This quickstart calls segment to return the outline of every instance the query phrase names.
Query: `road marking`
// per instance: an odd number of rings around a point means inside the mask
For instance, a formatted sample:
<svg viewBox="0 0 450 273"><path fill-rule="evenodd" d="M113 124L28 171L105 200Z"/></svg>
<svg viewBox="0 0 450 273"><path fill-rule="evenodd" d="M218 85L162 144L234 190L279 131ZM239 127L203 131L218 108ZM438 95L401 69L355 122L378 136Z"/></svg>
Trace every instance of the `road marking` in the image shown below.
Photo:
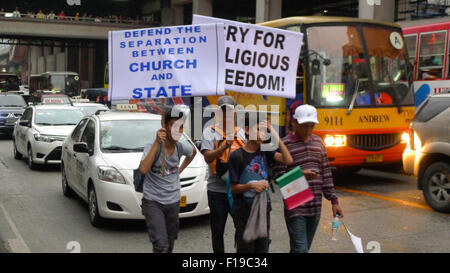
<svg viewBox="0 0 450 273"><path fill-rule="evenodd" d="M9 214L3 205L1 201L0 202L0 208L1 208L6 219L11 229L17 238L15 239L11 239L6 242L8 242L10 251L14 253L31 253L30 249L29 248L20 234L16 226L12 220Z"/></svg>
<svg viewBox="0 0 450 273"><path fill-rule="evenodd" d="M335 189L341 191L357 194L365 196L372 197L380 199L394 202L399 203L403 205L409 206L421 209L432 211L434 211L431 207L424 205L399 199L389 197L380 195L357 190L345 188L344 187L336 186Z"/></svg>

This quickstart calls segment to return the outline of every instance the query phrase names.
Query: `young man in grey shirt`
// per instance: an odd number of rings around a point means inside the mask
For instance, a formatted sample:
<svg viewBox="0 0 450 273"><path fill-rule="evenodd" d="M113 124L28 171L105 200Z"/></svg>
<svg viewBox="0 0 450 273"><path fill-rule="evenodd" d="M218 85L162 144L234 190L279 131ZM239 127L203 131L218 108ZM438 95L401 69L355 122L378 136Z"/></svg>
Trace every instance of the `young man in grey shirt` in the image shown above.
<svg viewBox="0 0 450 273"><path fill-rule="evenodd" d="M231 152L239 148L245 144L245 133L242 129L235 127L234 119L235 119L234 99L230 96L221 96L218 101L219 109L216 114L217 120L217 124L205 128L203 132L201 151L204 156L206 162L209 166L209 175L207 187L208 203L210 210L210 220L212 239L212 245L214 253L225 253L224 242L224 232L228 214L231 214L231 209L228 200L226 181L227 173L223 173L223 167L227 172L227 167L228 157Z"/></svg>
<svg viewBox="0 0 450 273"><path fill-rule="evenodd" d="M143 191L142 212L146 219L146 224L153 247L153 253L171 253L178 234L179 225L178 217L180 205L180 179L179 175L190 163L196 155L196 150L191 144L180 142L179 141L183 133L183 120L181 117L182 112L174 111L175 117L172 113L172 109L169 108L164 110L165 120L165 124L157 131L157 135L155 141L148 144L145 148L139 168L141 173L145 175ZM161 175L162 155L161 147L163 144L165 148L165 176ZM180 159L183 155L186 157L180 167Z"/></svg>

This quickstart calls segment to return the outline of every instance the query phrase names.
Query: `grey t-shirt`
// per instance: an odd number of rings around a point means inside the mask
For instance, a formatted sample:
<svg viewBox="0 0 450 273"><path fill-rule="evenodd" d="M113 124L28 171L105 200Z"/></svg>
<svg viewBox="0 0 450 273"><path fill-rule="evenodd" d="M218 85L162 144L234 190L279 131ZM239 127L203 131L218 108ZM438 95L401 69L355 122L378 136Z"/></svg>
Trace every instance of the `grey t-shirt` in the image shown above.
<svg viewBox="0 0 450 273"><path fill-rule="evenodd" d="M201 151L207 150L214 151L215 149L216 142L223 139L222 135L215 130L210 126L205 128L203 132ZM227 193L226 182L212 173L211 166L209 164L209 175L207 187L208 191L223 193ZM245 134L244 130L240 129L237 132L237 138L245 141Z"/></svg>
<svg viewBox="0 0 450 273"><path fill-rule="evenodd" d="M182 155L189 157L193 155L193 146L187 143L179 142L175 147L173 154L170 156L166 153L165 160L165 169L166 173L165 177L161 177L161 157L157 152L155 160L151 168L145 177L143 191L144 198L148 200L155 201L161 204L173 204L180 201L180 179L178 170L180 163L180 159ZM141 161L147 156L153 144L153 142L146 145ZM181 151L177 151L179 147Z"/></svg>

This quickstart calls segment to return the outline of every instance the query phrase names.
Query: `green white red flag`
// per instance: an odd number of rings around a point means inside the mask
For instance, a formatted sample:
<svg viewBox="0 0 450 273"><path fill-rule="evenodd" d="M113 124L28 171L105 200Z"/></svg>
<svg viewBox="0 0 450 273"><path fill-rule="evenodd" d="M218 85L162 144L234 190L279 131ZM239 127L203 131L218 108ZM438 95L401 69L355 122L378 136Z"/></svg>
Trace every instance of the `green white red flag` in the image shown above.
<svg viewBox="0 0 450 273"><path fill-rule="evenodd" d="M283 175L276 180L281 192L287 208L289 210L293 209L309 201L313 200L314 196L312 192L309 187L308 183L299 166Z"/></svg>

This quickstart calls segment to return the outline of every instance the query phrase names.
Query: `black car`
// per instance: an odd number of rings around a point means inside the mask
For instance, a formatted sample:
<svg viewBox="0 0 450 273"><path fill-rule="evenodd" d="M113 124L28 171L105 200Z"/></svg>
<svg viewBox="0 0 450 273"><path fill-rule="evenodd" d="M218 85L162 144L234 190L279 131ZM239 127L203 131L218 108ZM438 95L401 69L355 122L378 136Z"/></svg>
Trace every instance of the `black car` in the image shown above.
<svg viewBox="0 0 450 273"><path fill-rule="evenodd" d="M15 123L23 114L26 103L22 96L16 94L0 93L0 134L4 135L11 136L13 132Z"/></svg>
<svg viewBox="0 0 450 273"><path fill-rule="evenodd" d="M90 88L85 91L84 96L85 99L89 99L89 101L94 102L105 104L107 104L108 89L104 88Z"/></svg>

